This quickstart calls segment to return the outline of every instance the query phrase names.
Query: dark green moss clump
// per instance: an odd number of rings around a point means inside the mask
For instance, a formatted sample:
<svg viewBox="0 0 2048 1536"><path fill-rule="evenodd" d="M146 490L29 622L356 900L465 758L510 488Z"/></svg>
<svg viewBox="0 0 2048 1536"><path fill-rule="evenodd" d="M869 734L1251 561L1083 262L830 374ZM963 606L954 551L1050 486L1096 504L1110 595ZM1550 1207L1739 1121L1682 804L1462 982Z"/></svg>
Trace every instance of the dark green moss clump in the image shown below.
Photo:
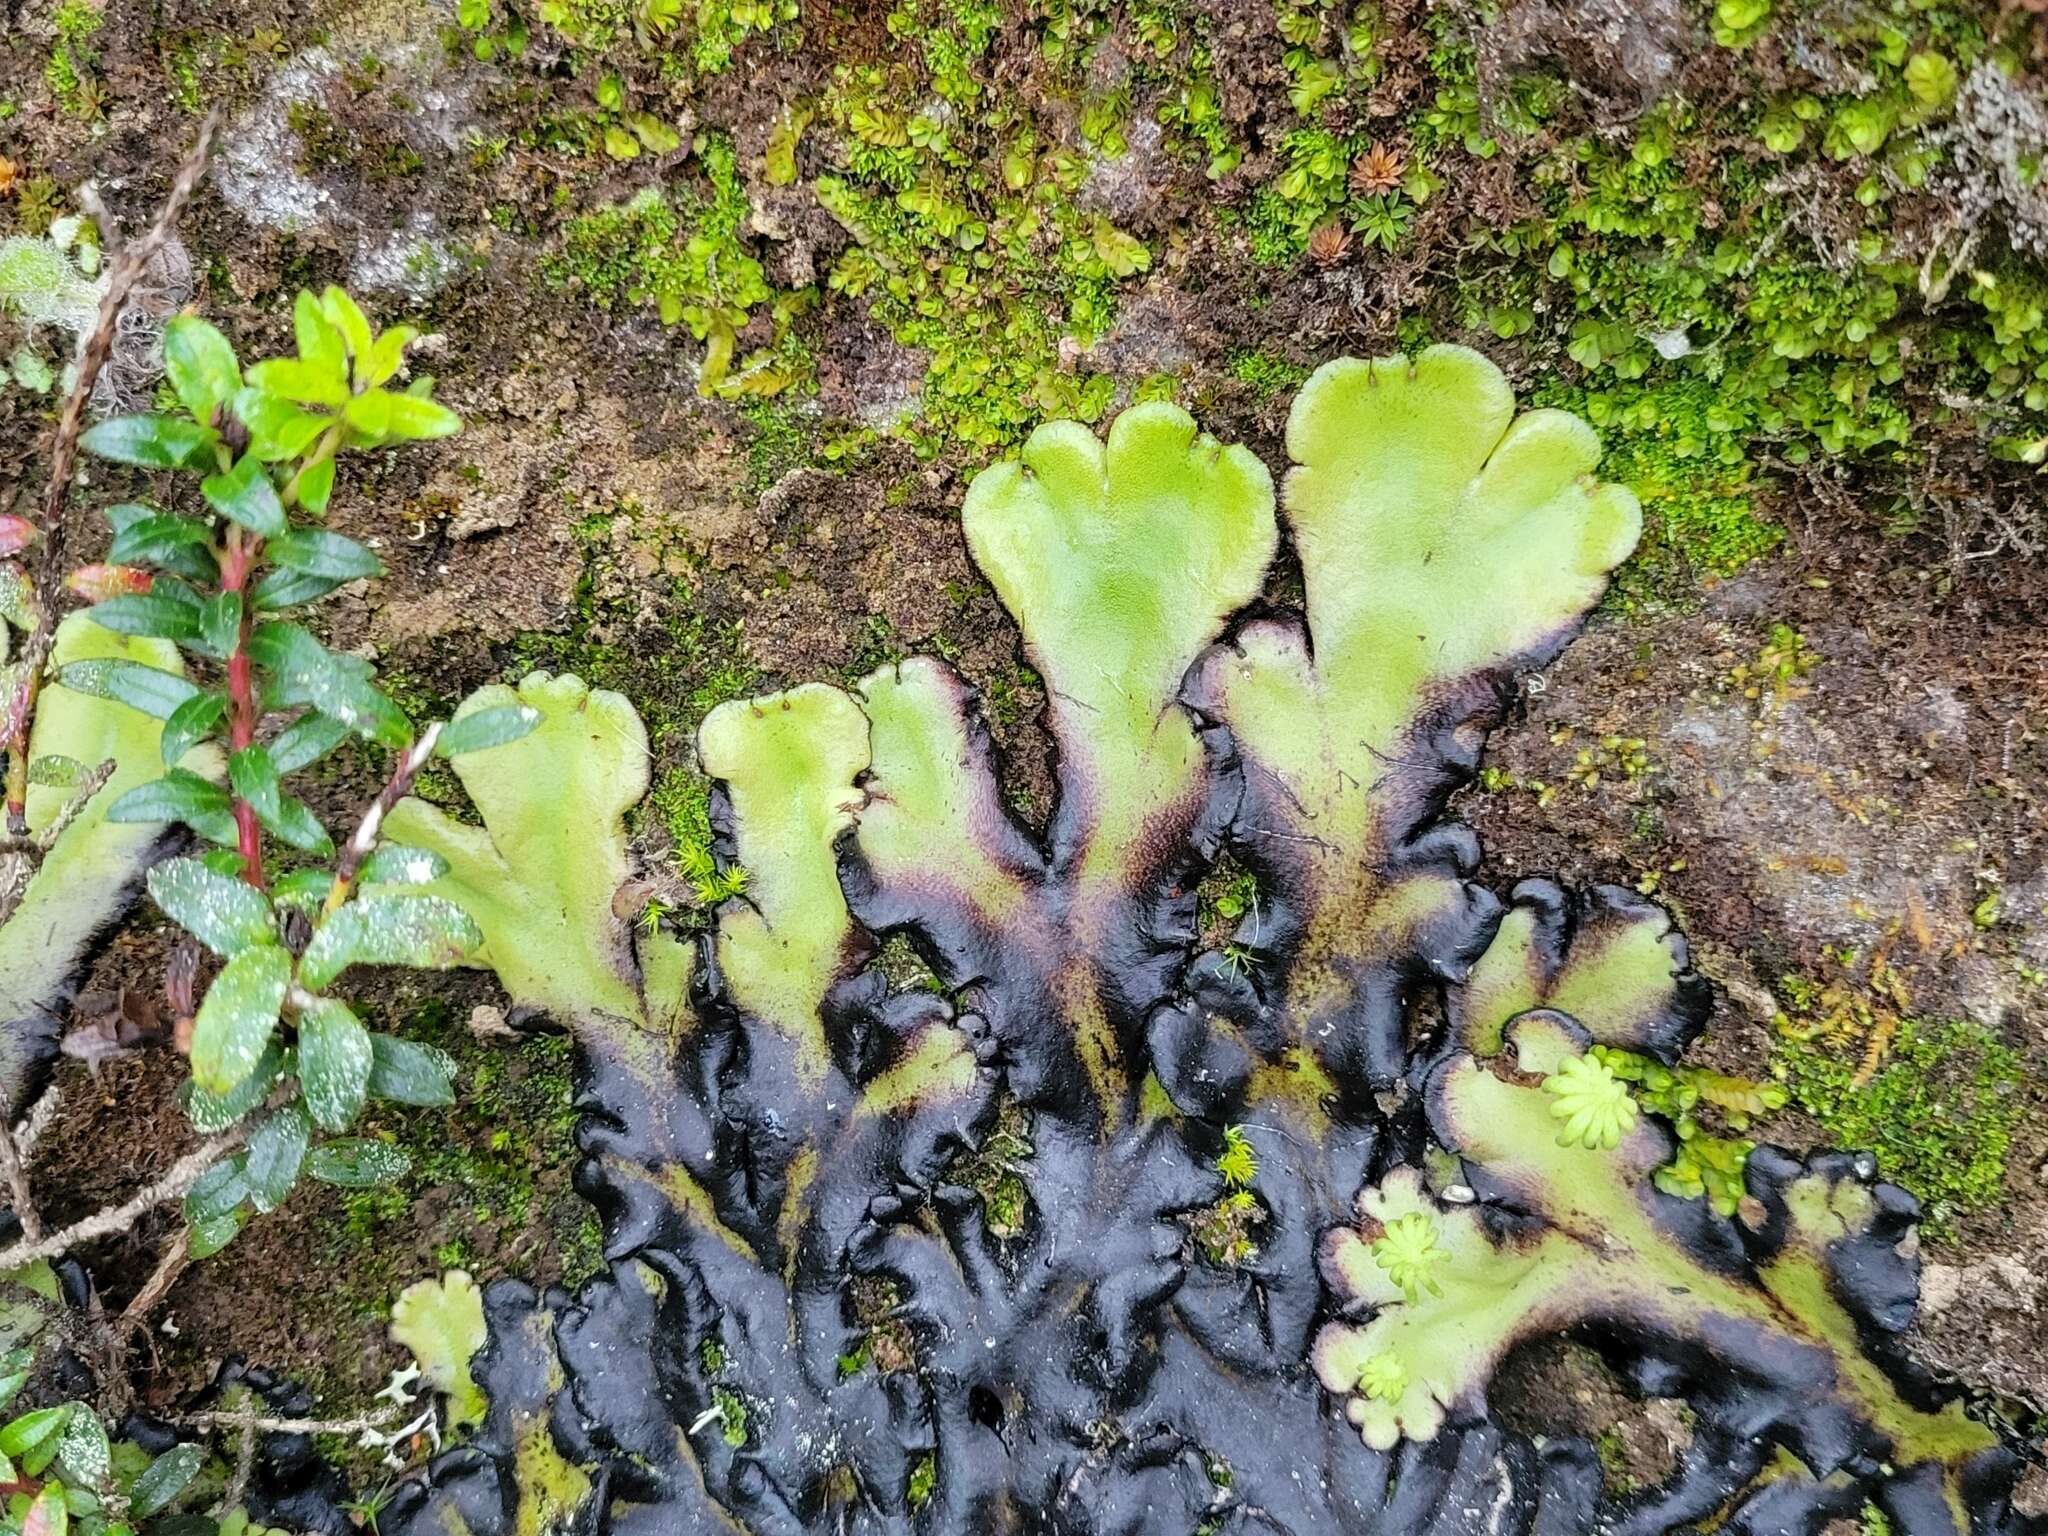
<svg viewBox="0 0 2048 1536"><path fill-rule="evenodd" d="M648 605L622 571L612 543L613 518L599 517L578 525L585 553L565 626L561 630L523 633L513 643L505 673L516 678L536 669L578 675L592 686L625 694L648 726L656 782L642 813L672 841L682 874L696 885L699 898L709 904L742 887L714 867L710 852L709 782L695 767L690 746L702 718L719 704L755 690L763 676L747 653L739 625L708 610L698 589L676 580L661 599Z"/></svg>
<svg viewBox="0 0 2048 1536"><path fill-rule="evenodd" d="M365 1118L362 1134L389 1141L411 1157L410 1171L391 1185L344 1192L326 1261L343 1280L341 1302L356 1315L382 1318L398 1288L420 1277L413 1243L423 1202L445 1202L461 1215L433 1224L445 1238L428 1258L432 1267L468 1269L481 1282L511 1270L576 1284L602 1267L601 1236L593 1211L572 1190L568 1176L578 1157L574 1141L573 1045L566 1035L533 1034L514 1041L478 1038L458 1010L437 999L415 1008L395 1029L448 1052L458 1062L456 1103L441 1111L381 1110Z"/></svg>

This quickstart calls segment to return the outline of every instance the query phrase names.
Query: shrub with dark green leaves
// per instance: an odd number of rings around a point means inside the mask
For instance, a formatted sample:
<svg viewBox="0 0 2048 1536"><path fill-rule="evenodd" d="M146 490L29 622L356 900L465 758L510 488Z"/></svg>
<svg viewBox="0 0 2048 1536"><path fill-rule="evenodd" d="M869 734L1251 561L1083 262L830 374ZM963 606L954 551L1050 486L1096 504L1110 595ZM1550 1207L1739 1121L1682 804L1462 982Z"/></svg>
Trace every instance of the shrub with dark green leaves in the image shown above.
<svg viewBox="0 0 2048 1536"><path fill-rule="evenodd" d="M423 376L397 388L412 328L377 331L342 290L296 298L296 356L243 365L218 330L189 314L172 322L165 337L166 374L183 411L111 418L86 432L83 446L105 459L150 470L184 472L168 507L136 500L107 509L113 535L106 562L75 572L70 585L97 600L88 618L110 633L177 648L181 669L125 655L73 660L59 675L68 690L117 702L159 722L160 774L129 788L105 810L108 823L181 823L211 848L159 864L148 873L150 896L190 936L168 984L192 1062L183 1102L195 1128L235 1146L185 1197L195 1256L217 1251L254 1212L275 1208L303 1173L341 1185L379 1184L403 1172L403 1154L376 1140L344 1137L369 1096L420 1106L451 1102L451 1063L430 1047L369 1031L333 989L352 965L447 966L469 958L481 936L461 907L419 888L447 871L437 855L386 840L383 820L429 760L487 748L523 735L539 717L520 707L478 710L419 730L377 685L369 662L328 649L294 614L342 585L383 572L371 549L322 525L342 455L453 434L461 425ZM392 755L390 779L340 848L312 809L285 783L355 736ZM197 945L221 961L204 989L194 986Z"/></svg>
<svg viewBox="0 0 2048 1536"><path fill-rule="evenodd" d="M189 1443L170 1445L154 1456L130 1440L114 1438L93 1405L63 1395L62 1374L51 1367L69 1351L62 1319L70 1309L64 1285L49 1263L38 1262L0 1278L0 1409L10 1411L0 1430L0 1531L10 1536L151 1536L174 1529L179 1518L170 1512L192 1488L209 1459L204 1446Z"/></svg>

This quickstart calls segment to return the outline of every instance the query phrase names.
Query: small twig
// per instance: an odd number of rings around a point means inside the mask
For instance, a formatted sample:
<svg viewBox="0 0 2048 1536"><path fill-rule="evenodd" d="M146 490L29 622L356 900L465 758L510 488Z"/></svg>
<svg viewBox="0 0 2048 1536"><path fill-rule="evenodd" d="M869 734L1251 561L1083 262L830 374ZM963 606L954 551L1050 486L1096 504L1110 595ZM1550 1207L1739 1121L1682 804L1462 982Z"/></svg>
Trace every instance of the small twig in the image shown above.
<svg viewBox="0 0 2048 1536"><path fill-rule="evenodd" d="M25 1165L32 1159L35 1147L54 1119L61 1102L61 1090L53 1085L38 1099L23 1122L14 1128L17 1150Z"/></svg>
<svg viewBox="0 0 2048 1536"><path fill-rule="evenodd" d="M44 1228L35 1206L27 1173L26 1161L11 1129L0 1121L0 1174L6 1181L15 1216L24 1239L33 1242L44 1237Z"/></svg>
<svg viewBox="0 0 2048 1536"><path fill-rule="evenodd" d="M190 1227L181 1226L165 1247L155 1269L149 1279L124 1310L118 1321L118 1336L122 1337L145 1325L147 1316L163 1301L190 1262Z"/></svg>
<svg viewBox="0 0 2048 1536"><path fill-rule="evenodd" d="M443 725L437 721L426 728L404 754L375 800L368 806L337 863L335 877L326 902L326 910L331 913L347 900L360 868L377 846L385 816L409 793L417 777L431 759Z"/></svg>
<svg viewBox="0 0 2048 1536"><path fill-rule="evenodd" d="M214 1510L217 1519L239 1505L254 1467L257 1433L353 1435L361 1447L385 1450L384 1463L397 1469L406 1465L393 1448L423 1431L437 1450L441 1442L435 1423L435 1410L430 1404L417 1418L391 1429L395 1420L404 1417L399 1409L382 1409L349 1418L332 1420L264 1416L256 1412L253 1405L238 1409L206 1410L176 1417L170 1422L192 1429L232 1428L240 1431L236 1470Z"/></svg>
<svg viewBox="0 0 2048 1536"><path fill-rule="evenodd" d="M257 1419L252 1411L245 1411L237 1420L240 1430L235 1470L212 1512L216 1518L223 1518L239 1507L254 1470L256 1445Z"/></svg>
<svg viewBox="0 0 2048 1536"><path fill-rule="evenodd" d="M42 522L48 548L42 563L46 580L56 568L56 578L42 594L46 610L54 611L53 591L62 574L60 552L63 507L75 466L85 409L98 375L110 356L120 312L147 264L168 241L185 206L204 175L219 117L218 109L207 116L189 153L181 164L168 197L150 228L137 240L123 245L111 270L94 329L80 357L76 382L64 405L52 446L50 476L45 491Z"/></svg>
<svg viewBox="0 0 2048 1536"><path fill-rule="evenodd" d="M100 244L103 252L112 253L121 249L124 237L117 217L105 204L94 182L88 181L77 187L73 197L80 210L92 218L100 234Z"/></svg>
<svg viewBox="0 0 2048 1536"><path fill-rule="evenodd" d="M126 1232L142 1215L157 1206L182 1197L221 1156L241 1145L247 1138L258 1116L252 1115L230 1130L212 1137L177 1162L163 1177L148 1185L119 1206L105 1209L51 1236L18 1243L0 1252L0 1271L11 1270L39 1259L55 1258L98 1238Z"/></svg>
<svg viewBox="0 0 2048 1536"><path fill-rule="evenodd" d="M87 805L111 777L117 765L113 759L105 759L84 777L70 797L42 830L35 834L33 846L46 856L54 847L57 841L83 811Z"/></svg>
<svg viewBox="0 0 2048 1536"><path fill-rule="evenodd" d="M348 1434L381 1433L399 1417L396 1409L382 1409L347 1419L329 1420L262 1416L249 1409L204 1410L173 1417L169 1422L193 1429L241 1428L264 1433L316 1434Z"/></svg>

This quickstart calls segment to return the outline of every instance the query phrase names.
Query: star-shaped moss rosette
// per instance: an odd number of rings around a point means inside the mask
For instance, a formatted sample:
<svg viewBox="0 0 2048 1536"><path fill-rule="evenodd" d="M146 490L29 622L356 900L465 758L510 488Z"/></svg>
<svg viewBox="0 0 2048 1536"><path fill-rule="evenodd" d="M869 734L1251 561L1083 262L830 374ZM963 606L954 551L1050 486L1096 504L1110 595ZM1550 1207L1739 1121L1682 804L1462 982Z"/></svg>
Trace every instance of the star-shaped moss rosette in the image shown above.
<svg viewBox="0 0 2048 1536"><path fill-rule="evenodd" d="M1625 1083L1606 1064L1590 1056L1577 1056L1563 1062L1557 1071L1543 1080L1542 1089L1553 1096L1550 1113L1563 1124L1558 1133L1558 1143L1600 1150L1614 1148L1637 1118L1637 1107Z"/></svg>
<svg viewBox="0 0 2048 1536"><path fill-rule="evenodd" d="M581 1187L603 1211L610 1268L571 1297L500 1282L484 1298L493 1341L472 1362L490 1409L471 1442L382 1512L387 1532L1109 1532L1439 1530L1443 1510L1485 1510L1490 1531L1658 1530L1723 1509L1730 1531L1878 1497L1917 1533L1958 1507L1995 1519L2011 1467L1961 1410L1915 1399L1865 1341L1911 1315L1910 1202L1849 1164L1751 1153L1739 1221L1659 1186L1672 1146L1652 1095L1704 1018L1707 998L1663 912L1624 893L1523 885L1505 905L1475 882L1476 843L1440 816L1514 682L1566 640L1636 536L1634 501L1593 478L1592 434L1554 411L1517 416L1505 381L1471 351L1324 368L1295 404L1283 506L1264 467L1167 405L1132 408L1106 434L1057 423L971 487L962 530L1047 686L1059 800L1043 827L1015 814L972 688L945 662L913 657L841 689L813 684L720 707L701 730L719 869L748 876L693 927L633 923L635 864L620 818L646 788L645 740L623 699L546 676L483 697L533 705L540 728L497 753L457 763L483 825L403 807L392 835L440 852L513 1000L565 1022L584 1048ZM1516 1343L1591 1326L1645 1390L1686 1393L1701 1426L1684 1474L1634 1505L1605 1504L1589 1446L1515 1436L1486 1419L1486 1384ZM1259 883L1230 953L1197 954L1196 885L1227 850ZM1248 612L1281 541L1281 514L1302 563L1307 613ZM932 985L895 987L877 958L888 939L908 940ZM1417 1022L1424 995L1441 1003L1442 1031Z"/></svg>
<svg viewBox="0 0 2048 1536"><path fill-rule="evenodd" d="M1650 1118L1611 1109L1626 1087L1586 1054L1587 1032L1562 1013L1534 1010L1509 1023L1501 1054L1486 1061L1458 1051L1433 1069L1424 1090L1433 1138L1459 1155L1461 1185L1435 1191L1417 1168L1399 1168L1359 1194L1356 1227L1336 1227L1322 1245L1322 1271L1341 1308L1364 1319L1327 1324L1314 1343L1315 1372L1374 1449L1435 1438L1447 1421L1483 1418L1491 1375L1519 1343L1591 1327L1632 1353L1636 1373L1664 1396L1704 1395L1743 1403L1737 1465L1756 1475L1769 1442L1784 1446L1812 1476L1812 1517L1875 1499L1908 1529L1970 1531L1968 1494L2002 1458L1995 1435L1956 1405L1926 1407L1865 1354L1864 1332L1899 1325L1910 1311L1911 1263L1897 1253L1916 1213L1909 1200L1848 1158L1822 1159L1809 1169L1777 1154L1752 1176L1749 1206L1735 1224L1706 1220L1703 1204L1657 1194L1650 1175L1669 1158L1674 1139ZM1639 1502L1666 1524L1705 1516L1731 1495L1725 1468L1687 1477ZM1390 1240L1425 1223L1442 1247L1441 1286L1425 1289L1387 1259ZM1558 1109L1588 1118L1577 1133L1557 1135ZM1388 1395L1389 1361L1399 1362L1402 1391ZM1785 1490L1774 1487L1767 1507L1784 1517ZM1709 1424L1716 1444L1733 1426Z"/></svg>

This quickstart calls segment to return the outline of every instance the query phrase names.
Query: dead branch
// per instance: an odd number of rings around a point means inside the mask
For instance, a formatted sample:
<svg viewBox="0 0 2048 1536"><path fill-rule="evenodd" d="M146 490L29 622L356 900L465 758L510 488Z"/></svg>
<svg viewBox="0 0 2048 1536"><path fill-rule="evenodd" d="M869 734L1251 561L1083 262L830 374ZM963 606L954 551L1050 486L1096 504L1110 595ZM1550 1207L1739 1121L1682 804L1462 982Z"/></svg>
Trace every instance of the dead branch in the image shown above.
<svg viewBox="0 0 2048 1536"><path fill-rule="evenodd" d="M53 646L66 567L63 511L76 468L86 409L99 375L111 355L119 321L129 295L150 259L164 246L205 171L218 118L218 111L208 115L153 225L138 240L122 245L111 269L93 331L79 357L76 379L60 414L52 442L34 580L38 609L35 624L22 649L20 678L13 697L0 712L7 725L7 811L12 835L26 837L24 808L30 732L43 673ZM42 850L32 846L26 851L32 867L40 862Z"/></svg>
<svg viewBox="0 0 2048 1536"><path fill-rule="evenodd" d="M24 1238L32 1242L44 1237L44 1229L34 1203L25 1161L13 1133L4 1123L0 1123L0 1174L6 1181L14 1213Z"/></svg>
<svg viewBox="0 0 2048 1536"><path fill-rule="evenodd" d="M162 1178L152 1182L120 1205L100 1211L55 1234L36 1240L23 1241L0 1251L0 1272L43 1259L58 1257L92 1240L128 1231L140 1217L157 1206L181 1197L224 1155L243 1144L259 1116L251 1114L237 1127L208 1139L176 1163Z"/></svg>
<svg viewBox="0 0 2048 1536"><path fill-rule="evenodd" d="M122 1338L145 1325L148 1315L160 1304L190 1263L190 1227L181 1227L165 1246L157 1265L149 1279L124 1310L118 1321L118 1333Z"/></svg>
<svg viewBox="0 0 2048 1536"><path fill-rule="evenodd" d="M171 1417L170 1422L182 1427L198 1429L231 1428L267 1433L358 1435L368 1433L382 1433L395 1422L398 1413L393 1409L383 1409L350 1418L331 1420L300 1418L265 1417L250 1409L206 1410Z"/></svg>

